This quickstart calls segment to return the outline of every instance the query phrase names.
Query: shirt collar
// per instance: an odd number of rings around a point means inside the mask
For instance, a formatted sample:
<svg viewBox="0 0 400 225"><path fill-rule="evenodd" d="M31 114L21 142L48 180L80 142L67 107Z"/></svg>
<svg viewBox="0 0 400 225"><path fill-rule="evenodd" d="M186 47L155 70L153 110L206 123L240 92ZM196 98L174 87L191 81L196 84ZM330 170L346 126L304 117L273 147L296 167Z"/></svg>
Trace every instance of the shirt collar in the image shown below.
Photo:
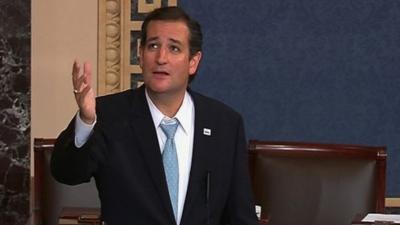
<svg viewBox="0 0 400 225"><path fill-rule="evenodd" d="M186 134L190 130L192 118L194 115L194 110L193 103L192 99L190 95L187 91L185 91L185 95L182 104L179 109L174 118L176 118ZM157 108L150 98L146 88L145 93L146 98L155 127L158 128L163 118L167 117Z"/></svg>

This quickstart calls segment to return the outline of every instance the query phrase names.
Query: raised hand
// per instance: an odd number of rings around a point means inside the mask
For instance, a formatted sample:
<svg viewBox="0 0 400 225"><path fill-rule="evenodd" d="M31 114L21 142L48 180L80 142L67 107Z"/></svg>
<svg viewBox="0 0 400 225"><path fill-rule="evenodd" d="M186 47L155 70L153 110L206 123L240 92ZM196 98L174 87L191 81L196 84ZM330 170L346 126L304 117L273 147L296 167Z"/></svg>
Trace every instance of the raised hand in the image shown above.
<svg viewBox="0 0 400 225"><path fill-rule="evenodd" d="M92 73L90 64L85 62L83 66L83 73L81 73L81 67L77 61L75 60L73 65L72 72L73 91L75 96L76 101L80 111L79 113L81 118L84 122L88 124L92 124L95 120L96 116L96 112L95 108L96 106L95 95L93 90L91 84Z"/></svg>

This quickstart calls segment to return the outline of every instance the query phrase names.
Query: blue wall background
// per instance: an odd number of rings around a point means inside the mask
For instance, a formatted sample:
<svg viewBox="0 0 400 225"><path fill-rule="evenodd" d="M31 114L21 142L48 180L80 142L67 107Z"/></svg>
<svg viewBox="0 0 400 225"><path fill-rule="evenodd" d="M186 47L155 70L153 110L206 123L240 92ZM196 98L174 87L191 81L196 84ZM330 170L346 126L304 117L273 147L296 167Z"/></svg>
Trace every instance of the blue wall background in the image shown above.
<svg viewBox="0 0 400 225"><path fill-rule="evenodd" d="M197 1L179 0L179 4L203 25L204 37L203 61L199 73L191 87L196 90L223 101L241 113L245 120L248 139L299 141L339 143L371 145L383 145L388 147L387 190L387 197L400 197L400 94L400 0L261 0L247 1L239 0L223 1L205 0Z"/></svg>

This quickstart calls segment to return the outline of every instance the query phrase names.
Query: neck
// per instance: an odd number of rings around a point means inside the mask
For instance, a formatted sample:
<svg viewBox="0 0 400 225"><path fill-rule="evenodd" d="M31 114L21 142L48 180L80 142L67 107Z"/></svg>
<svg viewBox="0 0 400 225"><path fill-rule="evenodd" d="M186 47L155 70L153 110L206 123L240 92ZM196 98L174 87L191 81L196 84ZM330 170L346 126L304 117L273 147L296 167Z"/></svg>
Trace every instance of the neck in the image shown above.
<svg viewBox="0 0 400 225"><path fill-rule="evenodd" d="M185 92L173 94L162 94L153 92L150 90L148 90L148 94L150 98L154 104L160 112L169 117L172 118L175 116L182 104L185 94Z"/></svg>

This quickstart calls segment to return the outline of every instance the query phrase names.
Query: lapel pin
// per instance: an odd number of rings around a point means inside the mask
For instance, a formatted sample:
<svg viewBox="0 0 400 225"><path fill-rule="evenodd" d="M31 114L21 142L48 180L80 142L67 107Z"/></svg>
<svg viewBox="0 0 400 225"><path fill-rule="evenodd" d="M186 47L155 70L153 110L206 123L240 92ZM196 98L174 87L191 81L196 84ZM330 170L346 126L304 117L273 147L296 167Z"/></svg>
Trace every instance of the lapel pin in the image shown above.
<svg viewBox="0 0 400 225"><path fill-rule="evenodd" d="M211 136L211 129L207 128L203 128L203 135L210 136Z"/></svg>

